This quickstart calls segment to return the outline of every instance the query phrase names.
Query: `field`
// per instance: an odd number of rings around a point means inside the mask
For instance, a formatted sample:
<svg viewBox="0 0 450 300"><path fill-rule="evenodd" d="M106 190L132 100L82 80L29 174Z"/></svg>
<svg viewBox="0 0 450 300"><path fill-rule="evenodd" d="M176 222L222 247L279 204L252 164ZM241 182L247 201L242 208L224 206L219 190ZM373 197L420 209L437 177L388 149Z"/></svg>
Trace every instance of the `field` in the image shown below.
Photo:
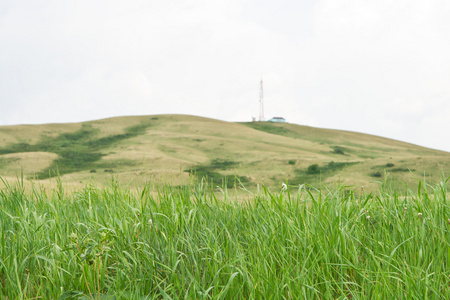
<svg viewBox="0 0 450 300"><path fill-rule="evenodd" d="M442 299L450 287L450 213L448 188L450 165L450 153L366 134L288 124L255 123L233 123L185 115L157 115L113 118L80 123L0 126L0 299L332 299ZM287 182L287 190L280 189Z"/></svg>
<svg viewBox="0 0 450 300"><path fill-rule="evenodd" d="M137 189L130 190L113 179L106 185L89 184L68 194L59 178L55 189L47 190L38 184L26 189L23 180L12 184L5 181L0 193L0 299L442 299L447 295L450 284L450 211L448 195L448 178L433 186L419 181L414 190L406 189L400 194L390 188L387 182L380 183L376 193L367 192L362 188L339 186L330 189L307 186L289 186L286 191L259 186L254 192L239 187L248 196L236 198L236 189L213 188L204 181L192 178L187 184L178 187L148 183Z"/></svg>
<svg viewBox="0 0 450 300"><path fill-rule="evenodd" d="M112 177L117 178L121 183L139 188L149 181L162 185L169 183L176 187L188 182L191 175L206 176L217 185L221 185L225 177L238 178L249 189L254 190L261 184L272 188L279 187L281 181L288 182L292 185L309 184L313 185L324 184L331 186L338 184L364 186L367 191L377 191L378 182L388 181L401 189L414 187L420 179L430 183L438 183L443 173L448 174L450 169L450 153L426 148L398 141L366 134L288 124L276 124L263 122L234 123L192 116L178 115L156 115L152 116L120 117L79 123L32 125L0 126L0 174L7 182L14 182L23 175L26 183L34 181L50 189L55 188L55 177L60 177L62 181L76 190L83 187L86 182L92 182L105 187ZM228 180L228 188L234 187L234 180Z"/></svg>

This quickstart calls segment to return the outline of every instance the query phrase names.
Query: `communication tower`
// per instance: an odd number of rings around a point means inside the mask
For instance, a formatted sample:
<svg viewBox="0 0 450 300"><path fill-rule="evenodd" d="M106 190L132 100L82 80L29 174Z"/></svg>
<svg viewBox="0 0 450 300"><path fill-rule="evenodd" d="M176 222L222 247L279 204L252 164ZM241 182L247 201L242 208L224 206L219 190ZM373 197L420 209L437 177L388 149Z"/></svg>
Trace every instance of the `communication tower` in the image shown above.
<svg viewBox="0 0 450 300"><path fill-rule="evenodd" d="M261 122L265 121L264 118L264 113L263 96L263 81L261 78L260 85L260 101L259 99L260 108L259 121Z"/></svg>

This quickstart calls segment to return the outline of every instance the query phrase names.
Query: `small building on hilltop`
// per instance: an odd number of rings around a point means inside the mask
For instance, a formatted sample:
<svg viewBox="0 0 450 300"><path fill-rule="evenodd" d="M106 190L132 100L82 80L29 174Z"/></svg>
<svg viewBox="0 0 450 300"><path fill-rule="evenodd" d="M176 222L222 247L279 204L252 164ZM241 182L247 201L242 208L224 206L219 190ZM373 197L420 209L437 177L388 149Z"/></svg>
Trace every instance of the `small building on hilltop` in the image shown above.
<svg viewBox="0 0 450 300"><path fill-rule="evenodd" d="M281 117L273 117L273 118L268 121L268 122L281 123L285 123L287 122L285 118Z"/></svg>

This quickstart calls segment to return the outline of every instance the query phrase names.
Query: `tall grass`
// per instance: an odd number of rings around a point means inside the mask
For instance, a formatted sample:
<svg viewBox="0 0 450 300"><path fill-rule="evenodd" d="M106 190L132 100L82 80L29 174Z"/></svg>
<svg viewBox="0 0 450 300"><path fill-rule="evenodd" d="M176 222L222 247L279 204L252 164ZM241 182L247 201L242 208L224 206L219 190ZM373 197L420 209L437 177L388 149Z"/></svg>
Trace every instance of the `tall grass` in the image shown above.
<svg viewBox="0 0 450 300"><path fill-rule="evenodd" d="M281 192L272 192L264 187L248 201L235 201L226 190L219 194L201 181L182 188L147 186L138 192L133 192L112 181L110 187L102 189L90 184L73 195L66 195L62 184L49 193L38 187L26 192L23 185L7 186L0 191L0 294L2 299L351 299L441 299L448 293L450 282L450 212L447 194L447 181L435 186L419 185L417 191L409 191L406 197L383 189L376 195L341 187L330 190L306 189L302 187Z"/></svg>

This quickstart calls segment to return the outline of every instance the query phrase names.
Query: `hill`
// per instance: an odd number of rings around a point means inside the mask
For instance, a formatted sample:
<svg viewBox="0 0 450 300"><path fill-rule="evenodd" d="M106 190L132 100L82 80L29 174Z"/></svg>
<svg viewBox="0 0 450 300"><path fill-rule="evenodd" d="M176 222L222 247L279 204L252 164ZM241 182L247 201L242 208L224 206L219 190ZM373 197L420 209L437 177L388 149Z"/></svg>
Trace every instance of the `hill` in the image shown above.
<svg viewBox="0 0 450 300"><path fill-rule="evenodd" d="M426 148L411 144L362 133L316 128L291 124L277 124L261 122L249 123L234 123L199 117L182 115L156 115L150 116L117 117L80 123L0 126L0 176L7 180L15 180L22 173L28 179L38 180L44 184L51 182L56 174L60 174L62 181L71 185L83 184L92 180L105 185L113 176L122 182L139 186L146 182L167 182L177 185L187 181L191 173L207 177L217 185L221 185L224 176L228 176L228 186L232 187L237 179L250 188L262 183L276 188L286 181L291 185L341 182L347 185L364 186L372 190L377 185L374 181L398 182L414 185L417 179L433 182L441 180L443 171L447 176L450 169L450 153Z"/></svg>

